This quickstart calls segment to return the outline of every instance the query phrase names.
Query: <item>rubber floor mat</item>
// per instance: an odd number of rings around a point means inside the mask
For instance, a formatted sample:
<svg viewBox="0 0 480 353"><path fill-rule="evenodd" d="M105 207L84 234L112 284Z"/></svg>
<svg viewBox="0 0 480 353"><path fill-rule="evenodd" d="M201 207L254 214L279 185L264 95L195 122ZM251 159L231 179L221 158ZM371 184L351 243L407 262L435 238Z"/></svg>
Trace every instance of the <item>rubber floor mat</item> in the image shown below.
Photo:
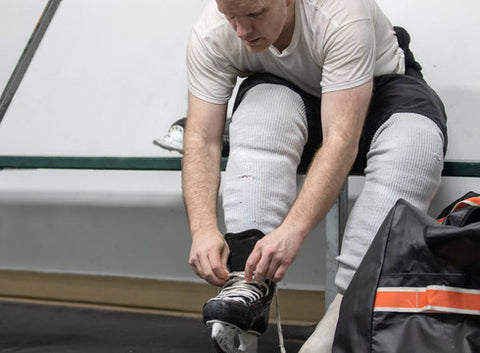
<svg viewBox="0 0 480 353"><path fill-rule="evenodd" d="M200 319L142 313L63 306L12 302L0 302L0 353L140 353L174 353L213 352L209 329L203 325ZM267 332L259 338L259 353L279 353L276 326L271 324ZM290 340L286 338L285 345L288 353L297 353L303 343L299 340Z"/></svg>

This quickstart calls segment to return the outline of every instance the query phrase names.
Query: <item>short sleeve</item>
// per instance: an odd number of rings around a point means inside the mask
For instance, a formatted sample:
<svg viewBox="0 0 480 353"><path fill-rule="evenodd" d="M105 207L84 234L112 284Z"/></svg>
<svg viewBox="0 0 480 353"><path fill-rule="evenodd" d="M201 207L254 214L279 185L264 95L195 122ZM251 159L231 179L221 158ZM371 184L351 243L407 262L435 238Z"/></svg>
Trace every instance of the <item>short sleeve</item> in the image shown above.
<svg viewBox="0 0 480 353"><path fill-rule="evenodd" d="M188 88L190 93L201 99L212 103L221 104L227 103L230 98L237 79L237 74L228 64L225 57L215 52L214 48L210 40L204 38L200 38L199 34L194 29L189 39L187 47L187 60Z"/></svg>
<svg viewBox="0 0 480 353"><path fill-rule="evenodd" d="M368 81L374 75L375 59L375 34L373 25L370 19L365 19L352 22L334 30L326 39L324 47L324 61L321 84L322 92L327 92L356 87Z"/></svg>

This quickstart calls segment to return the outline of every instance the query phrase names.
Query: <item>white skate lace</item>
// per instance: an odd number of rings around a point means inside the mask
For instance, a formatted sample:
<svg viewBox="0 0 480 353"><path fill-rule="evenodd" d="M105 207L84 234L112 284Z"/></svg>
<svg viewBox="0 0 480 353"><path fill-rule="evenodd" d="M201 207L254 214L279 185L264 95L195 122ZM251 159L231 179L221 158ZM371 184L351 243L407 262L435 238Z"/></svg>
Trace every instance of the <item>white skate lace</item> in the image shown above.
<svg viewBox="0 0 480 353"><path fill-rule="evenodd" d="M233 301L238 301L246 304L248 300L254 301L259 299L263 296L269 295L269 288L265 281L246 282L244 272L230 272L230 278L222 288L220 292L214 299L225 299ZM280 353L286 353L281 324L278 285L275 288L275 294L277 331L279 342Z"/></svg>
<svg viewBox="0 0 480 353"><path fill-rule="evenodd" d="M282 330L280 314L280 310L279 295L278 286L276 286L275 291L276 313L277 329L277 333L278 335L280 352L282 353L286 353L286 350L284 344L283 334Z"/></svg>
<svg viewBox="0 0 480 353"><path fill-rule="evenodd" d="M256 281L248 283L245 279L244 272L231 272L229 280L225 284L222 288L220 292L214 299L225 299L231 301L238 301L247 304L248 301L254 301L258 300L263 296L269 294L269 288L267 284L263 281Z"/></svg>

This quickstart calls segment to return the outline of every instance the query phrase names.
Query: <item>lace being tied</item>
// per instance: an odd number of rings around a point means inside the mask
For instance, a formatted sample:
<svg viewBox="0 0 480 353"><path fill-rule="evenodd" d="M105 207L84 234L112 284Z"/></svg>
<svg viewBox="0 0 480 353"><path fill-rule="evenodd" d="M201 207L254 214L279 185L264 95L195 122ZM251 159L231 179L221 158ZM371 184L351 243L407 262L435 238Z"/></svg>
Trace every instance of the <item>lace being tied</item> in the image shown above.
<svg viewBox="0 0 480 353"><path fill-rule="evenodd" d="M232 272L229 280L225 284L216 298L241 302L247 305L247 301L254 301L258 300L263 296L269 294L269 286L263 281L246 282L244 272ZM278 286L275 286L276 321L280 352L282 353L286 353L282 329L281 324Z"/></svg>

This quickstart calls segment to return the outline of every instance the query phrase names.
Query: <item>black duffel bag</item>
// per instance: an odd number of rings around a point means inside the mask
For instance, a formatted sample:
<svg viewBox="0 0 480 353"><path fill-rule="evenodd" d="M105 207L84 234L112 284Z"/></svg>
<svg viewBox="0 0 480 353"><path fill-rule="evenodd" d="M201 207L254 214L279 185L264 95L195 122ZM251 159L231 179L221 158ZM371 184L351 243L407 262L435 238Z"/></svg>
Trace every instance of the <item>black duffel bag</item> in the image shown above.
<svg viewBox="0 0 480 353"><path fill-rule="evenodd" d="M413 352L456 353L480 353L480 197L475 193L469 193L445 209L440 220L434 219L403 200L399 200L383 223L344 295L334 341L333 353L409 353Z"/></svg>

